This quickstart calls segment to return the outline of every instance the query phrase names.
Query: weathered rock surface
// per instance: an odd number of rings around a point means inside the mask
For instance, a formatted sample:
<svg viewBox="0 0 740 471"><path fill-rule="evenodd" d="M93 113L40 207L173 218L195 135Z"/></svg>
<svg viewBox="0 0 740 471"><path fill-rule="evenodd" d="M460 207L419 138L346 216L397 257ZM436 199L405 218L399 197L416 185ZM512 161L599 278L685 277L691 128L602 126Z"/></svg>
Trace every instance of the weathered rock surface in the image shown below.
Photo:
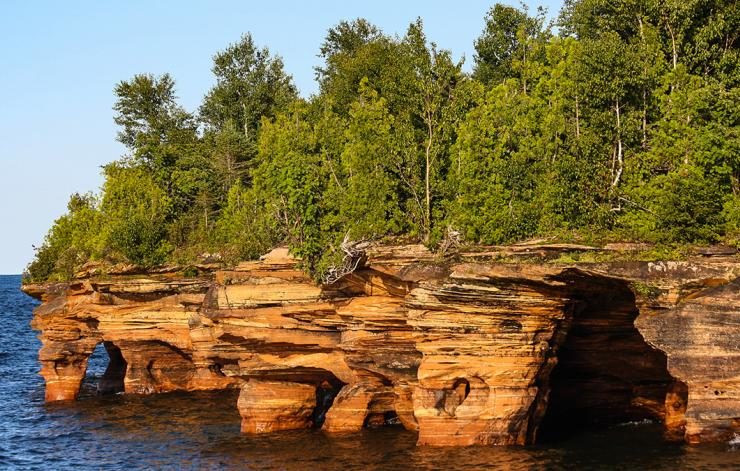
<svg viewBox="0 0 740 471"><path fill-rule="evenodd" d="M262 433L319 426L329 433L354 432L364 427L396 423L419 433L419 445L524 444L574 428L645 418L664 421L668 437L692 442L726 440L740 430L740 284L740 262L732 257L704 257L687 262L572 264L504 263L493 261L502 254L549 254L564 247L481 248L443 261L420 246L379 247L369 251L366 265L330 286L317 286L303 274L285 249L276 249L259 261L243 263L229 271L203 266L197 278L184 278L171 268L157 273L96 276L95 269L86 270L85 278L67 284L25 285L26 292L43 300L32 321L43 343L39 356L48 401L76 399L93 349L103 342L111 362L98 387L100 392L154 393L178 390L241 388L238 405L244 433Z"/></svg>
<svg viewBox="0 0 740 471"><path fill-rule="evenodd" d="M238 407L242 416L241 429L243 433L263 433L308 428L312 426L312 417L317 404L316 399L316 388L311 385L291 382L262 381L252 380L245 383L241 390L238 402Z"/></svg>
<svg viewBox="0 0 740 471"><path fill-rule="evenodd" d="M669 371L684 382L688 397L682 400L678 395L667 400L674 409L683 412L683 417L674 417L675 427L685 427L685 438L692 443L707 441L729 441L740 431L740 280L735 280L729 284L695 294L677 308L664 313L641 316L637 325L651 343L667 354Z"/></svg>

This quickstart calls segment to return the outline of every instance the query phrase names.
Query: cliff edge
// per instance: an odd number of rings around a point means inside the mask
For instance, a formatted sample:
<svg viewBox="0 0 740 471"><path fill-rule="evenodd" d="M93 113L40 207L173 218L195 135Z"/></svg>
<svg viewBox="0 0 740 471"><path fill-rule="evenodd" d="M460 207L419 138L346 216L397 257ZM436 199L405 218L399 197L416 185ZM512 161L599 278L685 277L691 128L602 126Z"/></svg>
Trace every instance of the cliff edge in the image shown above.
<svg viewBox="0 0 740 471"><path fill-rule="evenodd" d="M696 442L730 440L740 429L740 261L732 256L699 257L685 262L502 263L494 253L478 250L442 260L418 245L371 248L359 268L330 285L317 286L301 270L286 249L276 249L259 261L242 263L233 269L204 268L193 278L173 272L98 275L89 273L71 282L23 286L26 292L42 301L31 322L43 341L39 356L48 401L76 399L91 353L102 342L111 360L98 386L99 392L156 393L179 390L241 388L237 405L244 433L261 433L317 426L330 433L351 432L366 426L397 424L418 432L419 445L528 444L568 429L647 418L665 423L667 438Z"/></svg>

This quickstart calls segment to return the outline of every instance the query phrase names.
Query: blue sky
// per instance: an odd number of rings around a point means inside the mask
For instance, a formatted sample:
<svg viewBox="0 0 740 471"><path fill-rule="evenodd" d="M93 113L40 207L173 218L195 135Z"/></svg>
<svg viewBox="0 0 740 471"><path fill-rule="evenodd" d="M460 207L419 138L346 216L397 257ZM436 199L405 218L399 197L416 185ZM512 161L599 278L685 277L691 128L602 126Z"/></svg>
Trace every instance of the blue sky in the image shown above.
<svg viewBox="0 0 740 471"><path fill-rule="evenodd" d="M365 17L388 33L401 35L417 15L423 17L428 38L460 57L465 55L467 70L472 64L474 39L481 33L486 12L494 2L477 0L453 1L422 0L308 1L287 0L261 1L51 1L3 0L0 4L0 218L0 274L20 273L33 256L32 244L39 245L52 222L64 212L70 193L97 191L101 184L100 166L121 156L125 149L115 141L112 89L117 82L139 73L169 73L174 76L182 105L193 111L212 84L211 56L250 31L257 43L282 56L303 97L316 91L313 68L319 63L316 55L327 29L344 19ZM540 2L526 1L532 8L543 4L554 17L563 2L552 0Z"/></svg>

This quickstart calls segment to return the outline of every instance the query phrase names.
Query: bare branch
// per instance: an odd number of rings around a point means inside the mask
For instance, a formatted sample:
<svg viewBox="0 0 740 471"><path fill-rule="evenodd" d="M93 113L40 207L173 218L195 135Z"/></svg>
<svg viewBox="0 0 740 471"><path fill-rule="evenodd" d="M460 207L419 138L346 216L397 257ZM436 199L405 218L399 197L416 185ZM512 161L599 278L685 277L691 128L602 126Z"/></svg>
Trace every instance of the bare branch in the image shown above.
<svg viewBox="0 0 740 471"><path fill-rule="evenodd" d="M349 274L355 271L365 260L365 249L372 243L368 240L352 241L349 237L349 232L344 237L343 241L340 245L340 248L344 254L341 264L338 266L332 266L323 274L323 280L325 284L332 284Z"/></svg>
<svg viewBox="0 0 740 471"><path fill-rule="evenodd" d="M451 226L448 226L446 230L445 235L439 246L439 252L443 257L452 251L457 251L462 244L462 234Z"/></svg>

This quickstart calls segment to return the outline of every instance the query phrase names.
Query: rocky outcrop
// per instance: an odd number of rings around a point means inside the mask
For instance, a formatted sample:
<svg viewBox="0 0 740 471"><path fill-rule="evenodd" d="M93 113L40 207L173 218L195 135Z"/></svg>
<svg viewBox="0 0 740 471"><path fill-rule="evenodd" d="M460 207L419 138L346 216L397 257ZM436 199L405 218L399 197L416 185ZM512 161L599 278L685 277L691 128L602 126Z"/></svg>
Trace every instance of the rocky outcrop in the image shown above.
<svg viewBox="0 0 740 471"><path fill-rule="evenodd" d="M194 353L190 330L210 286L209 280L156 280L148 278L128 278L106 281L81 280L68 284L50 285L40 296L43 302L36 311L31 326L41 332L42 347L39 354L42 375L46 382L46 401L75 399L86 370L88 358L99 343L103 342L110 356L111 361L99 389L109 392L155 393L179 390L222 388L232 381L215 374L209 369L197 368L192 360Z"/></svg>
<svg viewBox="0 0 740 471"><path fill-rule="evenodd" d="M252 380L245 383L242 387L238 401L238 408L242 416L241 429L243 433L262 433L309 428L313 425L312 417L317 405L316 388L311 385L293 382L285 382Z"/></svg>
<svg viewBox="0 0 740 471"><path fill-rule="evenodd" d="M675 392L666 399L667 406L674 411L674 417L670 418L673 427L684 428L686 440L691 443L706 441L730 441L740 430L740 279L726 285L696 293L676 308L663 313L641 316L637 325L651 343L667 355L671 374L682 380L684 395Z"/></svg>
<svg viewBox="0 0 740 471"><path fill-rule="evenodd" d="M516 262L516 257L545 256L574 247L550 246L478 249L441 260L420 245L372 248L363 266L329 286L316 286L284 249L276 249L261 260L226 269L203 267L197 277L187 278L170 269L153 274L91 274L67 284L26 285L25 291L43 300L32 321L43 343L39 356L48 401L75 399L84 377L89 356L101 342L110 356L109 366L98 386L100 392L154 393L178 390L242 388L237 405L245 434L318 427L329 433L355 432L365 426L399 424L418 433L421 445L525 444L575 428L646 418L665 422L667 437L691 442L725 440L740 429L740 374L734 361L740 353L740 313L738 309L740 263L731 256L707 257L685 262L580 263L576 264ZM501 262L502 254L514 261Z"/></svg>

